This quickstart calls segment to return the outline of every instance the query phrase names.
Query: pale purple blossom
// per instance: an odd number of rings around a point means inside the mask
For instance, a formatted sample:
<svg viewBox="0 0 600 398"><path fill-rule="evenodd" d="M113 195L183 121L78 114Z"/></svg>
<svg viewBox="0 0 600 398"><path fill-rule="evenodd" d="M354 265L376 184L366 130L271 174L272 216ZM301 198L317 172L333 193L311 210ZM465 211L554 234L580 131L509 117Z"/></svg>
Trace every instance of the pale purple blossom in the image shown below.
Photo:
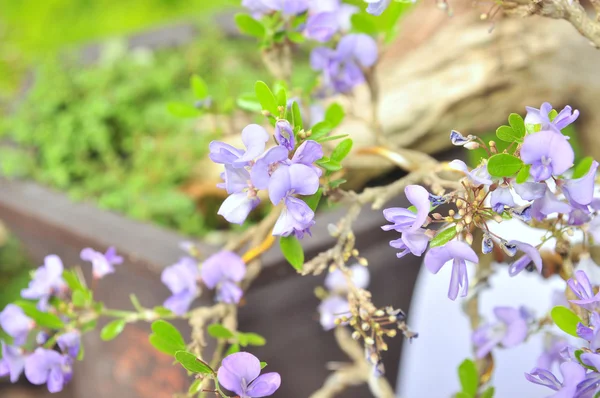
<svg viewBox="0 0 600 398"><path fill-rule="evenodd" d="M261 0L242 0L242 6L246 7L252 14L255 18L259 18L266 14L272 10Z"/></svg>
<svg viewBox="0 0 600 398"><path fill-rule="evenodd" d="M14 304L8 304L0 314L0 326L7 334L13 338L13 344L17 346L23 345L26 341L30 331L34 328L34 323L32 319L25 315L24 311L18 306Z"/></svg>
<svg viewBox="0 0 600 398"><path fill-rule="evenodd" d="M217 141L212 141L209 145L210 152L209 157L213 162L226 165L230 165L237 168L244 167L263 153L265 149L266 143L269 139L269 135L265 129L261 126L256 124L251 124L242 129L242 141L246 147L246 151L241 150L223 142Z"/></svg>
<svg viewBox="0 0 600 398"><path fill-rule="evenodd" d="M348 290L348 283L345 275L338 267L334 271L329 273L325 279L324 284L329 291L339 293L346 293ZM370 279L370 275L368 269L365 267L357 264L349 267L349 270L351 274L351 279L354 286L363 289L368 286Z"/></svg>
<svg viewBox="0 0 600 398"><path fill-rule="evenodd" d="M49 392L54 393L62 391L63 387L72 379L72 359L55 351L42 348L37 348L33 353L26 358L25 363L25 374L29 382L35 385L40 385L47 384Z"/></svg>
<svg viewBox="0 0 600 398"><path fill-rule="evenodd" d="M7 345L1 341L2 357L0 360L0 377L10 376L10 381L13 383L17 382L24 369L26 356L22 348Z"/></svg>
<svg viewBox="0 0 600 398"><path fill-rule="evenodd" d="M256 398L270 396L281 386L281 378L279 374L275 372L267 373L260 376L261 368L260 360L248 352L239 352L230 355L223 359L221 366L218 370L217 377L220 385L233 392L241 398Z"/></svg>
<svg viewBox="0 0 600 398"><path fill-rule="evenodd" d="M600 293L595 294L591 283L585 272L581 270L576 270L573 278L569 279L567 283L569 287L578 299L572 300L568 300L572 303L580 306L589 311L595 311L600 309Z"/></svg>
<svg viewBox="0 0 600 398"><path fill-rule="evenodd" d="M370 14L377 16L381 15L388 7L391 1L392 0L364 0L368 5L366 11Z"/></svg>
<svg viewBox="0 0 600 398"><path fill-rule="evenodd" d="M504 212L504 206L512 207L516 206L511 192L509 187L498 186L491 194L490 199L490 205L494 211L500 214Z"/></svg>
<svg viewBox="0 0 600 398"><path fill-rule="evenodd" d="M554 193L550 189L546 189L544 196L534 201L531 207L531 216L538 220L542 220L552 214L557 213L564 214L568 214L572 211L572 207L568 204L558 199Z"/></svg>
<svg viewBox="0 0 600 398"><path fill-rule="evenodd" d="M275 138L278 144L284 147L289 151L293 150L295 147L295 138L293 129L291 125L287 120L283 119L279 119L276 123L275 128Z"/></svg>
<svg viewBox="0 0 600 398"><path fill-rule="evenodd" d="M600 373L596 372L591 372L586 375L584 380L577 385L576 395L578 398L597 397L597 395L600 391ZM595 353L586 353L588 352L581 354L580 358L583 363L589 366L591 366L600 371L600 355Z"/></svg>
<svg viewBox="0 0 600 398"><path fill-rule="evenodd" d="M526 310L508 307L495 307L493 311L499 322L493 323L489 323L481 326L473 333L472 338L473 344L477 347L476 356L479 359L485 357L495 346L500 345L505 348L510 348L520 344L526 339L528 332L528 323L529 315Z"/></svg>
<svg viewBox="0 0 600 398"><path fill-rule="evenodd" d="M456 146L463 146L471 142L476 139L476 137L472 135L470 135L466 137L464 136L459 132L455 130L451 130L450 137L451 143Z"/></svg>
<svg viewBox="0 0 600 398"><path fill-rule="evenodd" d="M216 289L216 301L232 304L239 303L244 291L238 285L243 279L246 273L246 266L241 257L234 252L222 250L216 253L207 258L203 263L201 269L201 278L205 285L210 289Z"/></svg>
<svg viewBox="0 0 600 398"><path fill-rule="evenodd" d="M466 296L468 289L468 279L466 261L474 263L478 263L478 257L471 247L467 244L461 241L453 240L442 246L431 248L426 254L424 260L425 265L429 271L435 274L448 262L452 259L452 272L448 294L448 296L452 301L457 298L460 290L462 297Z"/></svg>
<svg viewBox="0 0 600 398"><path fill-rule="evenodd" d="M278 145L269 149L258 159L257 159L250 172L252 185L257 189L267 189L269 185L269 182L272 175L279 166L283 164L288 164L288 158L289 150L282 145Z"/></svg>
<svg viewBox="0 0 600 398"><path fill-rule="evenodd" d="M423 229L419 229L418 231L412 232L408 230L401 231L402 234L400 238L389 242L390 246L399 250L396 257L401 258L410 253L416 256L421 256L426 250L431 238L427 235Z"/></svg>
<svg viewBox="0 0 600 398"><path fill-rule="evenodd" d="M172 291L172 296L165 301L163 305L177 315L182 315L187 312L194 299L199 296L200 292L198 281L200 275L197 263L195 259L188 257L182 257L177 263L164 269L161 275L161 281Z"/></svg>
<svg viewBox="0 0 600 398"><path fill-rule="evenodd" d="M599 164L594 160L588 172L583 176L576 179L566 180L561 186L564 194L573 206L586 206L590 204L593 199L595 178L597 169Z"/></svg>
<svg viewBox="0 0 600 398"><path fill-rule="evenodd" d="M530 182L526 182L521 184L513 184L514 191L524 200L529 201L537 199L543 197L547 190L547 185L544 183Z"/></svg>
<svg viewBox="0 0 600 398"><path fill-rule="evenodd" d="M297 148L293 155L291 160L291 164L303 164L310 167L319 177L322 175L322 170L317 166L314 163L322 158L323 158L323 149L321 144L313 140L306 140Z"/></svg>
<svg viewBox="0 0 600 398"><path fill-rule="evenodd" d="M306 26L304 31L304 35L309 38L322 43L330 40L338 30L339 26L338 21L338 17L335 12L323 12L311 15L310 15L307 20Z"/></svg>
<svg viewBox="0 0 600 398"><path fill-rule="evenodd" d="M59 347L63 353L71 357L71 358L75 358L79 355L81 343L81 336L80 332L76 331L72 331L60 335L56 340Z"/></svg>
<svg viewBox="0 0 600 398"><path fill-rule="evenodd" d="M123 263L123 258L116 253L115 247L110 246L104 254L100 252L96 251L91 248L84 248L80 254L80 258L85 261L90 261L92 264L94 278L99 279L104 277L104 276L115 272L114 265L118 265Z"/></svg>
<svg viewBox="0 0 600 398"><path fill-rule="evenodd" d="M561 353L568 345L567 341L563 338L555 335L547 335L544 344L544 348L537 360L537 367L543 369L551 371L554 363L560 364L565 361Z"/></svg>
<svg viewBox="0 0 600 398"><path fill-rule="evenodd" d="M525 124L541 125L541 130L550 130L558 132L572 123L579 117L579 110L572 111L572 107L566 106L551 122L550 119L549 114L553 109L551 104L547 102L544 102L539 109L526 106L527 114L524 120Z"/></svg>
<svg viewBox="0 0 600 398"><path fill-rule="evenodd" d="M580 322L577 324L576 331L577 335L581 338L589 342L590 348L594 352L600 348L600 314L596 312L592 312L590 316L590 327L586 326Z"/></svg>
<svg viewBox="0 0 600 398"><path fill-rule="evenodd" d="M263 3L272 10L279 11L286 15L296 15L304 12L308 10L310 4L310 0L262 0Z"/></svg>
<svg viewBox="0 0 600 398"><path fill-rule="evenodd" d="M524 163L531 165L530 172L531 177L537 182L546 180L553 176L559 176L569 169L573 165L574 157L574 153L572 148L566 137L553 131L544 130L533 134L527 135L521 148L520 156Z"/></svg>
<svg viewBox="0 0 600 398"><path fill-rule="evenodd" d="M320 315L320 323L324 330L330 330L336 327L335 320L342 317L350 312L350 307L347 300L337 295L331 295L322 301L318 308Z"/></svg>
<svg viewBox="0 0 600 398"><path fill-rule="evenodd" d="M565 362L560 365L560 370L563 377L563 382L561 383L551 371L539 368L535 368L529 373L525 373L526 379L531 382L537 384L547 387L557 392L557 393L551 396L557 398L574 398L579 383L584 380L587 371L582 366L575 362Z"/></svg>
<svg viewBox="0 0 600 398"><path fill-rule="evenodd" d="M21 290L21 296L26 299L39 299L38 308L44 312L47 308L48 301L51 296L61 293L67 287L62 277L64 267L60 258L56 255L47 255L44 260L44 265L40 267L35 271L34 275L27 288Z"/></svg>
<svg viewBox="0 0 600 398"><path fill-rule="evenodd" d="M450 168L463 172L470 181L478 185L490 185L493 183L491 175L487 172L487 165L485 163L470 171L467 165L462 161L457 159L452 161L448 164Z"/></svg>
<svg viewBox="0 0 600 398"><path fill-rule="evenodd" d="M393 225L387 225L382 227L383 230L389 230L394 229L400 232L407 230L413 232L419 230L427 220L430 208L429 192L421 186L417 185L408 185L404 191L406 196L409 201L416 209L416 213L404 208L390 208L383 211L384 217Z"/></svg>
<svg viewBox="0 0 600 398"><path fill-rule="evenodd" d="M509 241L509 245L514 246L520 251L524 253L522 256L511 264L509 268L509 274L511 277L518 274L529 266L533 262L538 272L541 273L543 264L541 256L537 248L529 244L515 240Z"/></svg>

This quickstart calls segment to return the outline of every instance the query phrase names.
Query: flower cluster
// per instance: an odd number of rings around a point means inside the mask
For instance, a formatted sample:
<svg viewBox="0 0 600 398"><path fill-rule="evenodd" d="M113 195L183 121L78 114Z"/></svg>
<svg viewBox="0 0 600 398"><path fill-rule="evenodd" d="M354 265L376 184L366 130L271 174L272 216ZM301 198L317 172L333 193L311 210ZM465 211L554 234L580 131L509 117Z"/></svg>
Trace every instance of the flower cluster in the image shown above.
<svg viewBox="0 0 600 398"><path fill-rule="evenodd" d="M314 163L323 157L322 145L313 140L296 138L292 125L285 119L276 120L274 137L278 145L265 150L269 135L263 127L253 123L242 130L242 139L247 149L243 151L221 141L210 142L210 157L213 162L225 165L225 171L222 175L224 182L219 186L227 190L230 196L223 202L218 213L231 223L242 224L250 213L260 202L259 191L266 190L273 205L283 205L283 210L273 229L273 235L280 236L294 235L299 238L310 232L310 227L314 225L314 211L296 195L311 195L316 193L319 187L319 178L323 171Z"/></svg>

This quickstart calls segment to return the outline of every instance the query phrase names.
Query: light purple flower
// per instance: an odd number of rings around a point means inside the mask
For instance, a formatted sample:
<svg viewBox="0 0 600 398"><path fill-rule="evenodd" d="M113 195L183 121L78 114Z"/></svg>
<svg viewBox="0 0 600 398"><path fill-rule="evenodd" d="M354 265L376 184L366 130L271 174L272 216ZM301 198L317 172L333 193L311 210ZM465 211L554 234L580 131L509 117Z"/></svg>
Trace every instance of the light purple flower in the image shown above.
<svg viewBox="0 0 600 398"><path fill-rule="evenodd" d="M250 212L261 202L257 195L257 189L253 186L250 173L244 168L236 168L230 165L225 165L224 179L225 179L224 187L230 195L225 200L221 205L217 213L225 218L229 222L237 224L243 224Z"/></svg>
<svg viewBox="0 0 600 398"><path fill-rule="evenodd" d="M408 185L404 191L406 196L409 201L417 210L416 214L409 210L404 208L391 208L383 210L383 214L387 221L394 223L391 225L382 226L382 230L389 230L394 229L399 232L408 231L414 232L420 229L428 218L430 207L429 192L421 186L417 185Z"/></svg>
<svg viewBox="0 0 600 398"><path fill-rule="evenodd" d="M414 232L407 230L402 231L402 236L398 239L390 241L390 246L399 250L396 257L401 258L410 253L416 256L421 256L426 250L430 240L429 236L425 234L425 230L421 229Z"/></svg>
<svg viewBox="0 0 600 398"><path fill-rule="evenodd" d="M467 296L468 288L468 278L466 264L466 260L478 264L478 257L471 247L464 242L455 240L449 242L443 246L432 248L426 253L424 260L425 265L429 271L435 274L449 261L453 260L452 269L452 274L448 293L448 297L452 300L455 300L461 290L461 297Z"/></svg>
<svg viewBox="0 0 600 398"><path fill-rule="evenodd" d="M247 8L252 14L255 18L259 18L266 14L272 10L261 0L242 0L242 6Z"/></svg>
<svg viewBox="0 0 600 398"><path fill-rule="evenodd" d="M324 85L336 92L343 93L349 92L356 86L364 82L365 78L361 66L365 68L373 66L377 60L378 56L378 52L377 45L373 38L365 34L350 34L343 37L338 44L338 47L334 50L324 47L315 48L311 54L311 67L315 70L323 72Z"/></svg>
<svg viewBox="0 0 600 398"><path fill-rule="evenodd" d="M553 176L558 176L565 172L573 165L574 157L574 152L567 138L561 134L547 130L527 135L521 148L521 158L525 164L531 164L530 173L531 177L537 182L546 180Z"/></svg>
<svg viewBox="0 0 600 398"><path fill-rule="evenodd" d="M558 392L559 393L551 395L551 397L560 398L574 398L579 383L585 378L586 370L581 366L575 362L565 362L560 365L560 370L563 377L563 382L561 383L550 371L543 369L535 368L529 373L525 373L525 377L530 382L544 386Z"/></svg>
<svg viewBox="0 0 600 398"><path fill-rule="evenodd" d="M240 398L256 398L270 396L281 386L281 378L279 374L275 372L268 373L260 375L261 369L260 360L248 352L239 352L230 355L223 359L222 364L217 373L219 383L224 387L240 396Z"/></svg>
<svg viewBox="0 0 600 398"><path fill-rule="evenodd" d="M600 373L596 372L591 372L586 375L584 380L577 385L576 396L579 398L592 397L596 397L600 389ZM595 367L597 370L600 369L600 355L593 353L583 353L580 357L583 363L589 366Z"/></svg>
<svg viewBox="0 0 600 398"><path fill-rule="evenodd" d="M504 212L504 206L513 207L517 205L515 203L509 187L504 187L500 186L491 193L490 199L490 205L494 211L500 214Z"/></svg>
<svg viewBox="0 0 600 398"><path fill-rule="evenodd" d="M271 176L280 165L289 163L288 158L289 150L285 147L281 145L270 148L264 154L264 155L257 159L250 172L252 185L257 189L267 189Z"/></svg>
<svg viewBox="0 0 600 398"><path fill-rule="evenodd" d="M524 120L526 124L541 124L541 130L550 130L558 132L572 123L579 117L579 110L572 111L572 107L567 106L555 117L553 121L550 121L549 114L553 108L548 102L544 102L539 110L531 107L526 107L527 114Z"/></svg>
<svg viewBox="0 0 600 398"><path fill-rule="evenodd" d="M549 338L545 340L544 345L544 350L540 355L537 360L537 367L543 369L551 371L554 363L560 363L564 362L564 358L562 357L561 353L568 345L567 341L563 338L555 335L549 335Z"/></svg>
<svg viewBox="0 0 600 398"><path fill-rule="evenodd" d="M470 135L466 137L464 136L459 132L455 130L451 130L450 137L451 143L456 146L462 146L471 142L476 139L476 137L472 135Z"/></svg>
<svg viewBox="0 0 600 398"><path fill-rule="evenodd" d="M580 306L589 311L595 311L600 309L600 293L595 294L589 279L585 272L581 270L576 270L573 278L570 279L566 282L577 298L576 300L569 300L570 302Z"/></svg>
<svg viewBox="0 0 600 398"><path fill-rule="evenodd" d="M322 175L322 170L317 166L314 163L319 160L323 157L323 149L320 143L313 140L305 140L296 150L291 160L291 164L303 164L312 168L319 177Z"/></svg>
<svg viewBox="0 0 600 398"><path fill-rule="evenodd" d="M338 18L335 12L323 12L315 14L308 17L304 33L306 37L322 43L330 40L337 31L339 27L338 22Z"/></svg>
<svg viewBox="0 0 600 398"><path fill-rule="evenodd" d="M285 206L274 227L273 231L273 235L278 236L287 236L294 234L299 238L303 237L304 233L309 233L310 226L314 225L314 213L306 203L291 195L311 195L317 192L319 185L319 177L315 171L309 166L299 163L280 166L271 176L269 183L269 196L272 203L276 205L283 201Z"/></svg>
<svg viewBox="0 0 600 398"><path fill-rule="evenodd" d="M269 135L265 129L261 126L256 124L251 124L242 129L242 141L246 147L246 151L235 148L228 144L218 141L212 141L209 145L210 152L209 157L213 162L226 165L230 165L237 168L244 167L261 155L265 149L266 143L269 139Z"/></svg>
<svg viewBox="0 0 600 398"><path fill-rule="evenodd" d="M210 289L217 289L216 300L222 302L231 304L239 302L243 294L242 290L237 284L242 281L246 273L246 266L242 259L235 253L228 251L219 251L206 259L203 263L201 269L201 278L205 285Z"/></svg>
<svg viewBox="0 0 600 398"><path fill-rule="evenodd" d="M49 392L54 393L62 391L63 387L72 379L72 359L55 351L41 348L37 348L34 353L27 357L25 361L25 374L29 382L35 385L47 384Z"/></svg>
<svg viewBox="0 0 600 398"><path fill-rule="evenodd" d="M494 307L494 314L499 322L486 324L479 327L472 335L472 341L477 348L476 355L478 359L485 357L494 347L500 344L505 348L511 348L521 343L526 339L528 332L528 322L529 314L523 309L519 309L508 307Z"/></svg>
<svg viewBox="0 0 600 398"><path fill-rule="evenodd" d="M34 326L33 320L25 315L24 311L18 306L14 304L8 304L0 314L0 326L7 334L13 338L13 344L17 346L23 345L26 341L29 333Z"/></svg>
<svg viewBox="0 0 600 398"><path fill-rule="evenodd" d="M525 254L512 263L509 268L509 274L511 277L517 275L524 269L529 266L532 261L538 272L541 273L543 265L542 261L541 256L538 249L531 245L526 243L515 240L509 241L509 245L514 246Z"/></svg>
<svg viewBox="0 0 600 398"><path fill-rule="evenodd" d="M568 204L560 200L556 197L554 193L547 189L543 197L535 200L531 207L531 216L538 220L543 220L548 216L555 213L568 214L572 211L572 207Z"/></svg>
<svg viewBox="0 0 600 398"><path fill-rule="evenodd" d="M462 161L457 159L452 161L448 165L452 168L462 172L466 175L469 180L478 185L491 185L493 182L491 177L487 170L487 164L483 164L476 168L470 171L466 164Z"/></svg>
<svg viewBox="0 0 600 398"><path fill-rule="evenodd" d="M322 301L318 308L320 315L320 323L324 330L330 330L336 327L335 320L346 314L350 313L350 308L349 304L347 300L337 295L333 295L328 297Z"/></svg>
<svg viewBox="0 0 600 398"><path fill-rule="evenodd" d="M163 305L177 315L182 315L186 313L194 299L200 295L200 289L197 282L200 275L196 260L189 257L182 257L177 263L164 269L161 275L161 281L172 291L172 296L165 301Z"/></svg>
<svg viewBox="0 0 600 398"><path fill-rule="evenodd" d="M566 180L562 185L563 192L571 204L574 205L586 206L590 204L593 199L595 178L597 169L599 164L594 160L588 172L583 176L576 179Z"/></svg>
<svg viewBox="0 0 600 398"><path fill-rule="evenodd" d="M81 334L77 331L71 331L73 332L68 332L61 335L57 338L57 342L59 347L63 353L75 359L79 355L81 343Z"/></svg>
<svg viewBox="0 0 600 398"><path fill-rule="evenodd" d="M7 345L3 342L1 342L2 354L2 359L0 359L0 378L9 375L11 383L16 383L24 369L26 356L21 348Z"/></svg>
<svg viewBox="0 0 600 398"><path fill-rule="evenodd" d="M576 331L577 335L581 338L588 341L590 344L590 349L595 352L596 350L600 349L600 314L596 312L593 312L590 317L590 324L592 327L585 326L584 324L580 323L577 324Z"/></svg>
<svg viewBox="0 0 600 398"><path fill-rule="evenodd" d="M91 248L84 248L79 255L82 260L92 262L93 273L94 278L99 279L103 278L104 276L115 272L114 265L118 265L123 263L123 258L116 253L116 248L111 246L107 250L105 254L96 251Z"/></svg>
<svg viewBox="0 0 600 398"><path fill-rule="evenodd" d="M325 279L324 284L329 291L339 293L346 293L348 290L348 285L346 277L342 271L337 268L334 271L329 273ZM358 288L364 289L368 286L370 278L369 270L365 267L357 264L349 267L351 274L352 283Z"/></svg>
<svg viewBox="0 0 600 398"><path fill-rule="evenodd" d="M28 299L39 299L38 306L40 310L45 311L50 297L59 293L65 289L66 285L62 277L64 267L60 258L56 255L47 255L44 260L44 265L40 267L35 271L34 275L27 288L21 290L21 297Z"/></svg>
<svg viewBox="0 0 600 398"><path fill-rule="evenodd" d="M368 3L367 10L366 8L367 13L377 16L381 15L387 8L392 0L363 0L367 3Z"/></svg>
<svg viewBox="0 0 600 398"><path fill-rule="evenodd" d="M528 182L520 184L513 184L513 187L518 195L524 200L531 201L543 197L547 189L547 185L544 183Z"/></svg>
<svg viewBox="0 0 600 398"><path fill-rule="evenodd" d="M276 123L275 128L275 138L278 144L284 147L289 151L293 150L295 146L295 138L292 126L287 120L283 119L279 119Z"/></svg>

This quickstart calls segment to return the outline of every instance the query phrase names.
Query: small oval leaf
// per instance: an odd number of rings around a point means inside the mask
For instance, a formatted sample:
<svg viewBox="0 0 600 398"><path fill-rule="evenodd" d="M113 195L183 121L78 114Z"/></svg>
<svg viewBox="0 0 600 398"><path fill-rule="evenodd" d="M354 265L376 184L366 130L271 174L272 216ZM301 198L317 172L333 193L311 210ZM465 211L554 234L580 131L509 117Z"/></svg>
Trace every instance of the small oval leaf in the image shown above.
<svg viewBox="0 0 600 398"><path fill-rule="evenodd" d="M298 239L294 236L290 236L286 237L280 237L280 248L284 256L289 263L298 271L302 270L304 262L304 254L303 249Z"/></svg>
<svg viewBox="0 0 600 398"><path fill-rule="evenodd" d="M555 306L551 311L551 315L552 319L557 326L566 333L576 337L579 337L577 333L577 325L582 322L578 315L568 308L563 306Z"/></svg>
<svg viewBox="0 0 600 398"><path fill-rule="evenodd" d="M191 353L186 351L177 351L175 354L175 359L187 370L193 373L209 374L214 372L209 365L204 362Z"/></svg>
<svg viewBox="0 0 600 398"><path fill-rule="evenodd" d="M431 240L430 245L430 247L436 247L441 246L445 244L455 237L457 233L456 228L456 226L452 226L442 231L437 233L435 237Z"/></svg>
<svg viewBox="0 0 600 398"><path fill-rule="evenodd" d="M117 337L124 329L126 325L126 321L122 319L112 321L102 328L101 333L100 331L100 336L103 341L109 341Z"/></svg>
<svg viewBox="0 0 600 398"><path fill-rule="evenodd" d="M487 165L487 169L489 174L494 177L510 177L516 174L523 166L522 160L512 155L501 153L503 154L497 154L490 157Z"/></svg>

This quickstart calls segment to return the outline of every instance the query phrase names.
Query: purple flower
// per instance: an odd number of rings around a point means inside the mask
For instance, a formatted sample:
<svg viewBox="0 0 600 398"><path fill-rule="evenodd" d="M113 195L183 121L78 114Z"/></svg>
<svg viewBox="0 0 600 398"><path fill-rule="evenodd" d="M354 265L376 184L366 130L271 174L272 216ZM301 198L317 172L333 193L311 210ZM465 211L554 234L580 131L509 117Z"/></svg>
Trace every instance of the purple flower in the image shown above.
<svg viewBox="0 0 600 398"><path fill-rule="evenodd" d="M466 137L464 136L459 132L455 130L451 130L450 137L451 143L456 146L462 146L476 139L476 137L472 135L470 135Z"/></svg>
<svg viewBox="0 0 600 398"><path fill-rule="evenodd" d="M548 102L544 102L539 110L531 107L526 107L527 114L524 120L525 124L537 124L541 125L541 130L550 130L558 132L572 123L579 117L579 110L572 111L572 107L567 106L555 117L553 121L550 121L549 114L553 108Z"/></svg>
<svg viewBox="0 0 600 398"><path fill-rule="evenodd" d="M79 355L81 342L81 334L77 331L71 331L73 332L68 332L61 335L57 338L57 342L59 347L63 353L71 357L71 358L75 358Z"/></svg>
<svg viewBox="0 0 600 398"><path fill-rule="evenodd" d="M448 297L452 300L456 299L460 289L462 297L466 296L468 289L468 278L466 266L466 260L478 264L478 257L471 247L464 242L455 240L449 242L443 246L432 248L427 252L424 259L425 265L429 271L435 274L449 261L453 260L452 270L452 274L448 293Z"/></svg>
<svg viewBox="0 0 600 398"><path fill-rule="evenodd" d="M113 247L109 247L105 254L96 251L91 248L85 248L81 251L80 258L83 260L92 262L93 272L94 278L99 279L103 278L104 276L115 272L114 265L118 265L123 263L123 258L116 253L116 249Z"/></svg>
<svg viewBox="0 0 600 398"><path fill-rule="evenodd" d="M476 356L479 359L484 357L496 346L500 344L505 348L511 348L521 343L526 339L528 332L528 320L529 316L525 310L508 307L494 307L494 314L499 321L492 324L485 324L474 331L472 338L473 343L477 347Z"/></svg>
<svg viewBox="0 0 600 398"><path fill-rule="evenodd" d="M236 284L242 281L246 273L246 266L242 259L235 253L228 251L220 251L207 258L203 263L201 269L201 276L202 280L207 287L211 289L217 288L216 300L222 302L231 304L239 302L243 294L242 289Z"/></svg>
<svg viewBox="0 0 600 398"><path fill-rule="evenodd" d="M242 6L247 8L252 14L255 18L259 18L272 10L261 0L242 0Z"/></svg>
<svg viewBox="0 0 600 398"><path fill-rule="evenodd" d="M60 258L55 255L47 255L44 260L44 265L40 267L35 271L34 275L27 288L21 290L21 297L28 299L39 299L38 308L44 311L47 307L48 300L51 296L59 293L67 287L62 277L64 267Z"/></svg>
<svg viewBox="0 0 600 398"><path fill-rule="evenodd" d="M504 206L513 207L517 205L515 203L509 187L504 187L500 186L492 192L490 198L490 202L492 209L496 212L500 214L504 212Z"/></svg>
<svg viewBox="0 0 600 398"><path fill-rule="evenodd" d="M593 312L590 317L590 322L591 328L586 326L578 322L576 330L578 336L590 343L590 348L594 351L600 349L600 314L596 312Z"/></svg>
<svg viewBox="0 0 600 398"><path fill-rule="evenodd" d="M261 202L257 195L257 189L253 186L250 173L244 168L236 168L230 165L225 165L224 182L224 187L230 195L221 205L217 213L225 218L228 222L239 224L243 224L249 213Z"/></svg>
<svg viewBox="0 0 600 398"><path fill-rule="evenodd" d="M511 277L517 275L524 269L532 262L533 262L538 272L542 273L542 268L543 264L542 261L541 256L537 248L529 244L515 240L513 240L508 243L512 246L516 246L516 248L524 253L521 257L512 263L509 268L509 274Z"/></svg>
<svg viewBox="0 0 600 398"><path fill-rule="evenodd" d="M593 199L595 178L597 169L599 164L594 160L588 172L582 177L565 181L562 185L563 192L571 204L575 206L586 206L590 204Z"/></svg>
<svg viewBox="0 0 600 398"><path fill-rule="evenodd" d="M343 37L338 44L338 47L334 50L324 47L315 48L311 54L311 65L314 70L323 71L323 78L325 86L334 90L335 92L344 93L351 91L354 87L364 82L365 78L361 66L365 68L373 66L377 60L378 56L378 52L377 45L373 38L365 34L350 34Z"/></svg>
<svg viewBox="0 0 600 398"><path fill-rule="evenodd" d="M480 166L470 171L467 166L463 161L459 160L454 160L449 163L449 167L462 172L466 175L469 180L478 185L491 185L493 182L491 177L487 170L487 164L483 164Z"/></svg>
<svg viewBox="0 0 600 398"><path fill-rule="evenodd" d="M416 207L416 214L408 209L402 208L391 208L383 210L383 214L387 221L394 224L383 226L382 229L386 231L393 229L399 232L408 231L414 232L420 229L427 219L430 209L429 193L426 189L418 185L408 185L404 191L406 196L410 203Z"/></svg>
<svg viewBox="0 0 600 398"><path fill-rule="evenodd" d="M55 351L41 348L37 348L34 353L27 357L25 361L25 374L29 382L35 385L47 384L49 392L53 393L60 392L63 388L72 378L72 359Z"/></svg>
<svg viewBox="0 0 600 398"><path fill-rule="evenodd" d="M596 397L600 389L600 373L596 372L592 372L587 374L585 379L577 385L576 396L579 397ZM593 353L583 353L580 357L583 363L589 366L595 367L597 370L600 369L600 355Z"/></svg>
<svg viewBox="0 0 600 398"><path fill-rule="evenodd" d="M275 372L268 373L260 375L261 369L260 360L248 352L239 352L230 355L223 359L222 364L217 373L219 383L224 387L240 396L240 398L254 398L270 396L281 386L281 378L279 374Z"/></svg>
<svg viewBox="0 0 600 398"><path fill-rule="evenodd" d="M586 370L581 366L575 362L565 362L560 365L560 370L564 380L562 384L550 371L539 368L535 368L529 373L525 373L526 379L531 382L537 384L547 387L560 393L552 395L552 397L561 398L573 398L577 389L578 384L585 378Z"/></svg>
<svg viewBox="0 0 600 398"><path fill-rule="evenodd" d="M553 335L550 335L549 339L545 340L544 349L538 358L537 363L537 368L545 369L550 371L552 370L552 366L555 362L560 364L565 361L560 353L567 347L568 343L564 338Z"/></svg>
<svg viewBox="0 0 600 398"><path fill-rule="evenodd" d="M390 0L363 0L367 3L368 3L367 10L366 8L367 13L377 16L381 15L387 8L390 4Z"/></svg>
<svg viewBox="0 0 600 398"><path fill-rule="evenodd" d="M518 195L524 200L529 201L541 198L546 193L547 187L546 183L527 182L520 184L513 184L513 187Z"/></svg>
<svg viewBox="0 0 600 398"><path fill-rule="evenodd" d="M212 141L209 145L210 152L209 156L212 161L216 163L233 166L237 168L244 167L263 153L267 142L269 139L269 135L265 129L261 126L256 124L251 124L242 129L242 141L246 147L246 151L239 150L228 144L218 141Z"/></svg>
<svg viewBox="0 0 600 398"><path fill-rule="evenodd" d="M302 238L305 233L309 232L310 227L314 224L314 213L306 203L292 195L296 194L301 195L311 195L317 192L319 185L319 177L315 171L310 167L300 163L281 166L273 173L269 182L269 196L272 203L276 205L283 201L285 206L273 229L273 235L278 236L288 236L294 233L298 238Z"/></svg>
<svg viewBox="0 0 600 398"><path fill-rule="evenodd" d="M567 283L569 287L577 297L577 300L569 300L570 302L580 306L589 311L595 311L600 309L600 293L595 294L589 279L585 272L581 270L576 270L573 278L569 279Z"/></svg>
<svg viewBox="0 0 600 398"><path fill-rule="evenodd" d="M326 288L331 292L346 293L348 289L348 285L346 277L342 271L337 268L334 271L329 273L325 279L324 283ZM365 267L357 264L349 267L351 274L352 283L357 287L363 289L367 287L369 283L370 277L368 269Z"/></svg>
<svg viewBox="0 0 600 398"><path fill-rule="evenodd" d="M33 320L25 315L24 311L19 306L12 304L8 304L0 314L0 326L7 334L13 338L14 345L19 346L23 345L26 341L29 333L34 326Z"/></svg>
<svg viewBox="0 0 600 398"><path fill-rule="evenodd" d="M321 144L313 140L307 140L300 145L296 150L291 160L291 164L303 164L312 168L315 173L320 177L323 171L313 163L319 160L323 157L323 150Z"/></svg>
<svg viewBox="0 0 600 398"><path fill-rule="evenodd" d="M546 180L552 176L557 176L565 172L573 165L574 157L574 152L567 138L561 134L547 130L527 135L521 148L521 158L525 164L531 164L530 175L537 182Z"/></svg>
<svg viewBox="0 0 600 398"><path fill-rule="evenodd" d="M307 20L306 27L304 32L305 36L319 42L326 42L330 40L337 31L339 27L338 17L335 12L324 12L310 15Z"/></svg>
<svg viewBox="0 0 600 398"><path fill-rule="evenodd" d="M194 299L199 296L200 290L197 282L200 274L198 268L196 260L189 257L182 257L177 263L164 269L161 275L161 280L171 291L173 295L164 302L164 306L178 315L182 315L187 312Z"/></svg>
<svg viewBox="0 0 600 398"><path fill-rule="evenodd" d="M548 216L554 213L568 214L572 211L572 207L568 204L560 200L548 188L543 197L535 200L531 207L531 216L539 220L543 220Z"/></svg>
<svg viewBox="0 0 600 398"><path fill-rule="evenodd" d="M262 0L265 5L271 9L282 12L285 15L296 15L305 12L309 7L309 0Z"/></svg>
<svg viewBox="0 0 600 398"><path fill-rule="evenodd" d="M347 300L341 297L336 295L332 295L322 301L318 308L320 315L320 323L324 330L330 330L336 327L335 320L345 314L347 314L350 312L350 308L349 304Z"/></svg>
<svg viewBox="0 0 600 398"><path fill-rule="evenodd" d="M430 238L429 236L425 234L425 230L419 229L418 231L412 232L408 230L402 231L401 238L389 242L390 246L399 250L396 257L401 258L410 253L416 256L421 256L427 248Z"/></svg>
<svg viewBox="0 0 600 398"><path fill-rule="evenodd" d="M0 359L0 378L9 375L12 383L16 383L24 369L26 358L22 349L17 347L7 345L3 342L1 342L2 354L2 359Z"/></svg>
<svg viewBox="0 0 600 398"><path fill-rule="evenodd" d="M278 144L284 147L290 151L294 149L295 145L295 138L294 133L292 127L288 121L284 119L280 119L276 122L275 129L275 138Z"/></svg>

